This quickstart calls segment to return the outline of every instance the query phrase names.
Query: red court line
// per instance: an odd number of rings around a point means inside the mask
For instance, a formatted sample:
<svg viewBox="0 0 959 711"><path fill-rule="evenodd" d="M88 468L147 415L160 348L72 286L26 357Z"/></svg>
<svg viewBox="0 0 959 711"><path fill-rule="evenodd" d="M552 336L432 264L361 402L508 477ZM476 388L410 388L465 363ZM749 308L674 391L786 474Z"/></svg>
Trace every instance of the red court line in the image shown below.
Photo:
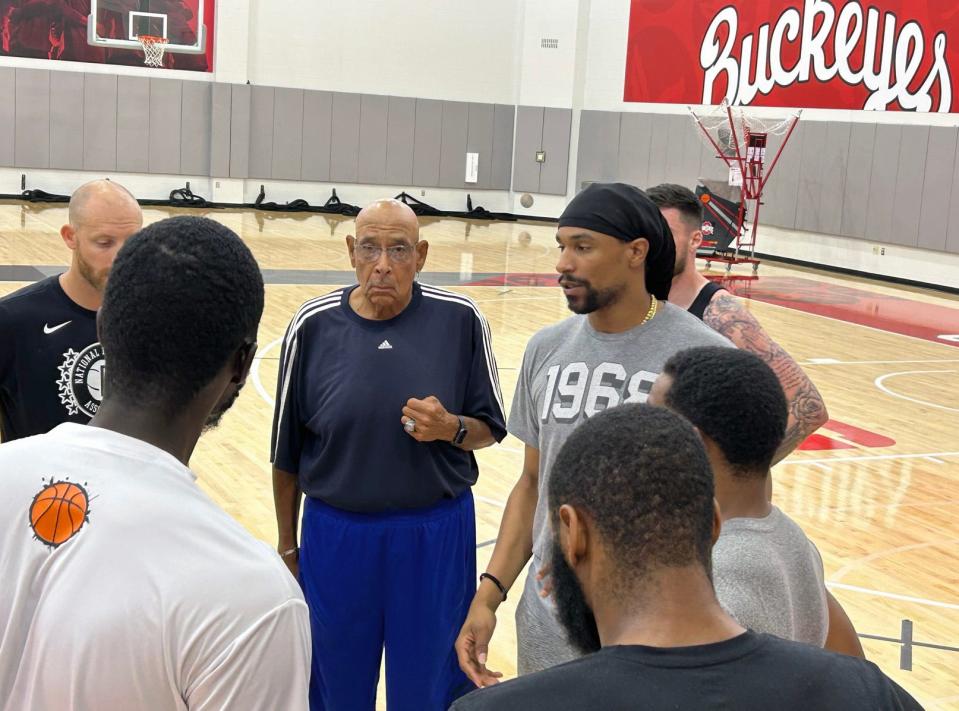
<svg viewBox="0 0 959 711"><path fill-rule="evenodd" d="M937 343L959 347L959 342L943 340L938 336L959 334L959 308L951 308L824 282L797 277L761 277L748 281L732 279L726 284L722 278L716 279L731 292L742 297L895 333L919 338Z"/></svg>

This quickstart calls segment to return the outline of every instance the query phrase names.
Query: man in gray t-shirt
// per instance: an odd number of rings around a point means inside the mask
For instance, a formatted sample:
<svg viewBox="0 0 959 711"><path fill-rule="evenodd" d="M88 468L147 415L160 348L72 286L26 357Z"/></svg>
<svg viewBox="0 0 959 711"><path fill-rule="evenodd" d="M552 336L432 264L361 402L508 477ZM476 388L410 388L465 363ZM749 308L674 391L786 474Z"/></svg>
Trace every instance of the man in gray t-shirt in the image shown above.
<svg viewBox="0 0 959 711"><path fill-rule="evenodd" d="M516 614L519 674L532 673L579 657L566 641L555 618L552 600L541 595L544 580L538 576L548 558L550 539L547 495L549 476L555 457L571 432L586 419L609 407L627 403L643 403L667 360L678 351L693 346L732 346L725 338L708 328L688 312L668 303L662 303L654 320L620 333L604 333L596 330L585 317L575 316L535 334L526 349L508 423L508 431L528 446L539 451L538 495L533 522L533 561Z"/></svg>
<svg viewBox="0 0 959 711"><path fill-rule="evenodd" d="M758 518L741 516L724 520L720 536L713 548L713 582L719 602L740 624L752 630L822 647L825 643L829 627L823 566L818 550L795 522L775 506L771 506L768 515Z"/></svg>
<svg viewBox="0 0 959 711"><path fill-rule="evenodd" d="M697 348L681 352L669 359L649 395L649 404L665 406L692 421L702 436L715 478L715 493L722 519L722 528L712 554L712 575L718 601L740 624L754 631L861 656L861 647L849 620L825 589L823 564L818 550L794 521L767 500L765 489L771 463L786 430L788 409L784 392L771 368L757 356L744 350Z"/></svg>
<svg viewBox="0 0 959 711"><path fill-rule="evenodd" d="M517 612L518 665L520 674L540 670L576 657L556 619L552 601L540 594L549 539L546 493L550 468L561 446L577 426L600 411L628 402L644 403L655 379L670 356L686 347L718 344L731 348L731 343L685 311L665 302L674 268L675 248L669 228L657 207L637 188L620 184L593 184L576 196L560 218L557 236L560 254L556 269L570 309L577 315L537 332L527 345L507 429L526 444L523 471L510 496L493 554L455 645L461 667L478 686L496 683L497 675L486 668L487 649L496 622L495 611L532 556L532 561Z"/></svg>

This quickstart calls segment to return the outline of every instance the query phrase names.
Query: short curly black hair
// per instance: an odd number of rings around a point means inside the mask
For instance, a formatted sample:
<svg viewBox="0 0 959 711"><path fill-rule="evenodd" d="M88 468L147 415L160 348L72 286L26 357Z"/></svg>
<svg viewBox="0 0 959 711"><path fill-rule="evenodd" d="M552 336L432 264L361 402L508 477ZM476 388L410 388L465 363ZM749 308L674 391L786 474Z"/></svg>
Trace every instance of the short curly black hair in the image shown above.
<svg viewBox="0 0 959 711"><path fill-rule="evenodd" d="M681 351L668 360L662 372L673 380L664 397L664 405L690 420L702 433L716 443L736 475L744 477L767 477L773 458L784 438L788 416L788 405L781 385L769 366L754 354L744 350L716 347L700 347Z"/></svg>
<svg viewBox="0 0 959 711"><path fill-rule="evenodd" d="M105 355L104 398L113 398L172 414L187 404L226 365L228 360L247 339L255 338L264 303L264 285L259 267L249 249L232 230L208 218L183 216L166 219L147 226L130 238L119 252L110 273L99 318L99 332Z"/></svg>
<svg viewBox="0 0 959 711"><path fill-rule="evenodd" d="M714 483L711 468L701 440L686 419L666 409L637 404L627 404L601 412L577 428L564 443L552 467L548 485L548 498L553 529L558 531L558 509L566 503L585 513L593 520L620 572L629 582L640 580L648 572L659 568L687 565L698 561L709 571L712 539Z"/></svg>
<svg viewBox="0 0 959 711"><path fill-rule="evenodd" d="M692 229L701 229L704 217L703 204L692 191L685 187L677 184L664 183L647 189L646 194L654 204L661 209L670 208L676 208Z"/></svg>

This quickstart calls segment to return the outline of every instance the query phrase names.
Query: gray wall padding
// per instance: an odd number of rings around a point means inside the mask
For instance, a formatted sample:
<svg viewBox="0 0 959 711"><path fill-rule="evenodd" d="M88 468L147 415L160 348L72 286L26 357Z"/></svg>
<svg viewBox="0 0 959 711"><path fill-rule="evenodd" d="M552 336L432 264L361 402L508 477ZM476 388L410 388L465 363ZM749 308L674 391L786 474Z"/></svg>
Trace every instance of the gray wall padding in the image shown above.
<svg viewBox="0 0 959 711"><path fill-rule="evenodd" d="M358 182L370 184L384 184L386 180L389 116L389 96L363 95L361 102L361 110L358 152Z"/></svg>
<svg viewBox="0 0 959 711"><path fill-rule="evenodd" d="M493 121L493 152L491 162L491 172L490 187L502 190L509 190L511 184L515 107L513 106L496 104L494 108ZM481 174L482 170L483 156L480 156Z"/></svg>
<svg viewBox="0 0 959 711"><path fill-rule="evenodd" d="M349 183L358 182L358 160L362 99L359 94L334 93L332 107L331 172L330 179L334 182L342 181Z"/></svg>
<svg viewBox="0 0 959 711"><path fill-rule="evenodd" d="M212 85L207 82L191 82L183 81L182 86L182 107L180 123L180 173L191 176L211 176L212 151L213 103Z"/></svg>
<svg viewBox="0 0 959 711"><path fill-rule="evenodd" d="M919 224L918 246L925 249L940 250L947 250L947 238L951 226L957 237L956 242L959 243L959 191L956 184L956 173L959 169L959 164L956 160L957 150L957 130L946 127L931 127L925 159L925 174L922 191L922 200ZM953 206L953 219L950 215L950 206Z"/></svg>
<svg viewBox="0 0 959 711"><path fill-rule="evenodd" d="M0 67L0 93L13 99L0 104L0 167L30 168L374 184L397 186L491 189L564 195L568 181L571 111L567 109L470 103L217 83L201 81ZM802 121L795 131L766 190L760 221L766 224L959 254L959 128L847 122ZM725 179L728 169L701 140L687 114L581 111L575 188L587 181L620 180L646 187L665 181L693 186L698 178ZM479 180L475 185L464 182L466 152L479 153ZM768 154L773 155L782 139L770 136ZM547 151L545 164L534 161L539 150Z"/></svg>
<svg viewBox="0 0 959 711"><path fill-rule="evenodd" d="M15 166L27 168L48 168L50 160L50 72L43 70L17 68L16 72L15 95Z"/></svg>
<svg viewBox="0 0 959 711"><path fill-rule="evenodd" d="M248 178L250 174L250 144L252 109L252 88L247 85L232 85L231 90L230 145L230 159L229 178Z"/></svg>
<svg viewBox="0 0 959 711"><path fill-rule="evenodd" d="M572 111L568 109L546 108L544 112L543 124L542 149L546 154L546 161L541 165L540 174L540 184L538 192L546 194L565 195L567 190L570 136L572 117Z"/></svg>
<svg viewBox="0 0 959 711"><path fill-rule="evenodd" d="M270 177L274 179L300 180L301 176L301 165L303 146L304 90L285 88L276 88L274 94L272 159Z"/></svg>
<svg viewBox="0 0 959 711"><path fill-rule="evenodd" d="M439 185L439 168L440 164L443 102L436 100L416 99L415 116L413 163L413 184L417 186L434 187Z"/></svg>
<svg viewBox="0 0 959 711"><path fill-rule="evenodd" d="M305 91L304 96L303 137L303 151L301 165L301 179L324 182L330 180L330 169L332 126L332 108L333 96L331 92L319 91Z"/></svg>
<svg viewBox="0 0 959 711"><path fill-rule="evenodd" d="M211 98L210 151L210 172L213 177L230 177L231 131L232 85L224 83L216 83L212 85Z"/></svg>
<svg viewBox="0 0 959 711"><path fill-rule="evenodd" d="M576 187L580 188L584 182L609 181L621 180L620 158L620 114L612 112L585 110L580 114L580 130L577 169ZM648 177L648 161L644 172ZM648 150L644 155L648 156Z"/></svg>
<svg viewBox="0 0 959 711"><path fill-rule="evenodd" d="M872 160L877 128L876 124L855 123L851 126L846 179L841 200L844 207L840 234L849 237L866 238L866 220L872 175Z"/></svg>
<svg viewBox="0 0 959 711"><path fill-rule="evenodd" d="M444 101L442 118L440 142L440 159L439 186L446 188L461 188L465 186L465 165L468 136L469 104L461 102Z"/></svg>
<svg viewBox="0 0 959 711"><path fill-rule="evenodd" d="M416 115L416 99L389 96L387 128L386 165L386 185L413 185L413 167Z"/></svg>
<svg viewBox="0 0 959 711"><path fill-rule="evenodd" d="M118 108L118 79L117 75L101 74L84 74L83 130L83 166L84 170L111 172L117 170Z"/></svg>
<svg viewBox="0 0 959 711"><path fill-rule="evenodd" d="M252 90L250 107L249 150L249 177L259 179L268 179L272 178L275 93L274 87L266 87L254 86Z"/></svg>
<svg viewBox="0 0 959 711"><path fill-rule="evenodd" d="M463 187L468 188L472 187L482 189L492 188L492 161L494 141L495 106L490 104L470 103L469 107L468 120L468 136L466 148L466 152L479 154L479 159L477 175L478 181L474 184L465 184L465 155L463 163Z"/></svg>
<svg viewBox="0 0 959 711"><path fill-rule="evenodd" d="M0 166L7 167L16 166L15 152L16 114L15 110L16 104L15 98L16 94L16 69L0 66L0 95L8 97L7 101L0 102ZM9 97L14 97L14 101L10 101Z"/></svg>
<svg viewBox="0 0 959 711"><path fill-rule="evenodd" d="M893 204L892 231L892 242L906 246L918 247L919 225L922 207L922 201L930 127L926 126L903 126L898 161L897 178Z"/></svg>
<svg viewBox="0 0 959 711"><path fill-rule="evenodd" d="M150 79L145 77L137 77L119 76L117 90L117 171L146 173L150 172L149 160L150 110Z"/></svg>
<svg viewBox="0 0 959 711"><path fill-rule="evenodd" d="M149 172L160 174L180 174L181 117L183 82L179 80L155 78L150 78L149 83L150 96L149 105Z"/></svg>
<svg viewBox="0 0 959 711"><path fill-rule="evenodd" d="M535 153L542 149L544 107L535 107L521 106L517 108L515 140L513 158L512 190L516 192L528 192L535 193L539 192L541 164L535 161Z"/></svg>
<svg viewBox="0 0 959 711"><path fill-rule="evenodd" d="M870 186L867 198L867 209L864 238L886 243L895 242L892 227L894 205L902 131L902 125L876 125L875 141L872 153Z"/></svg>
<svg viewBox="0 0 959 711"><path fill-rule="evenodd" d="M82 170L84 146L82 138L84 134L84 112L77 107L84 107L84 77L83 73L67 72L51 72L50 77L50 97L56 97L56 101L50 101L50 167L55 169Z"/></svg>
<svg viewBox="0 0 959 711"><path fill-rule="evenodd" d="M0 166L8 167L144 173L243 179L355 183L409 187L510 190L513 180L515 106L458 102L175 79L0 67L0 92L12 99L0 104ZM519 120L528 128L517 147L527 179L525 190L565 195L572 111L525 106ZM466 153L479 153L478 182L465 183ZM535 151L546 149L549 161L542 167L535 160Z"/></svg>

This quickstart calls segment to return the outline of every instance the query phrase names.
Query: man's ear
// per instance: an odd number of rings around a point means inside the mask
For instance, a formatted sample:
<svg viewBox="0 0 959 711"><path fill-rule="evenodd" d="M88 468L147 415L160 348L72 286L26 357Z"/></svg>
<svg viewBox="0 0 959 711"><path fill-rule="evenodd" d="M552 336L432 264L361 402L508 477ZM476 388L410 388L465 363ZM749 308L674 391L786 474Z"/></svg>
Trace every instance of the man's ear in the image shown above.
<svg viewBox="0 0 959 711"><path fill-rule="evenodd" d="M565 504L559 508L560 532L560 544L569 565L573 567L586 556L589 539L589 532L587 523L582 515L572 506Z"/></svg>
<svg viewBox="0 0 959 711"><path fill-rule="evenodd" d="M714 497L713 506L712 539L712 544L715 545L721 532L722 522L720 503Z"/></svg>
<svg viewBox="0 0 959 711"><path fill-rule="evenodd" d="M416 257L416 273L421 272L426 260L429 249L429 241L420 239L415 245Z"/></svg>
<svg viewBox="0 0 959 711"><path fill-rule="evenodd" d="M628 243L629 255L629 262L631 267L638 268L645 264L649 250L649 241L645 238L640 238Z"/></svg>
<svg viewBox="0 0 959 711"><path fill-rule="evenodd" d="M254 361L258 345L256 341L245 341L236 352L234 358L233 373L231 381L241 386L244 384Z"/></svg>
<svg viewBox="0 0 959 711"><path fill-rule="evenodd" d="M68 248L74 252L77 248L77 240L76 231L71 224L66 224L61 227L60 232L61 237Z"/></svg>
<svg viewBox="0 0 959 711"><path fill-rule="evenodd" d="M351 266L355 269L356 267L355 250L355 246L356 242L354 235L347 235L345 239L346 239Z"/></svg>
<svg viewBox="0 0 959 711"><path fill-rule="evenodd" d="M702 245L703 238L703 234L701 229L692 231L690 239L690 253L694 256L699 247Z"/></svg>

